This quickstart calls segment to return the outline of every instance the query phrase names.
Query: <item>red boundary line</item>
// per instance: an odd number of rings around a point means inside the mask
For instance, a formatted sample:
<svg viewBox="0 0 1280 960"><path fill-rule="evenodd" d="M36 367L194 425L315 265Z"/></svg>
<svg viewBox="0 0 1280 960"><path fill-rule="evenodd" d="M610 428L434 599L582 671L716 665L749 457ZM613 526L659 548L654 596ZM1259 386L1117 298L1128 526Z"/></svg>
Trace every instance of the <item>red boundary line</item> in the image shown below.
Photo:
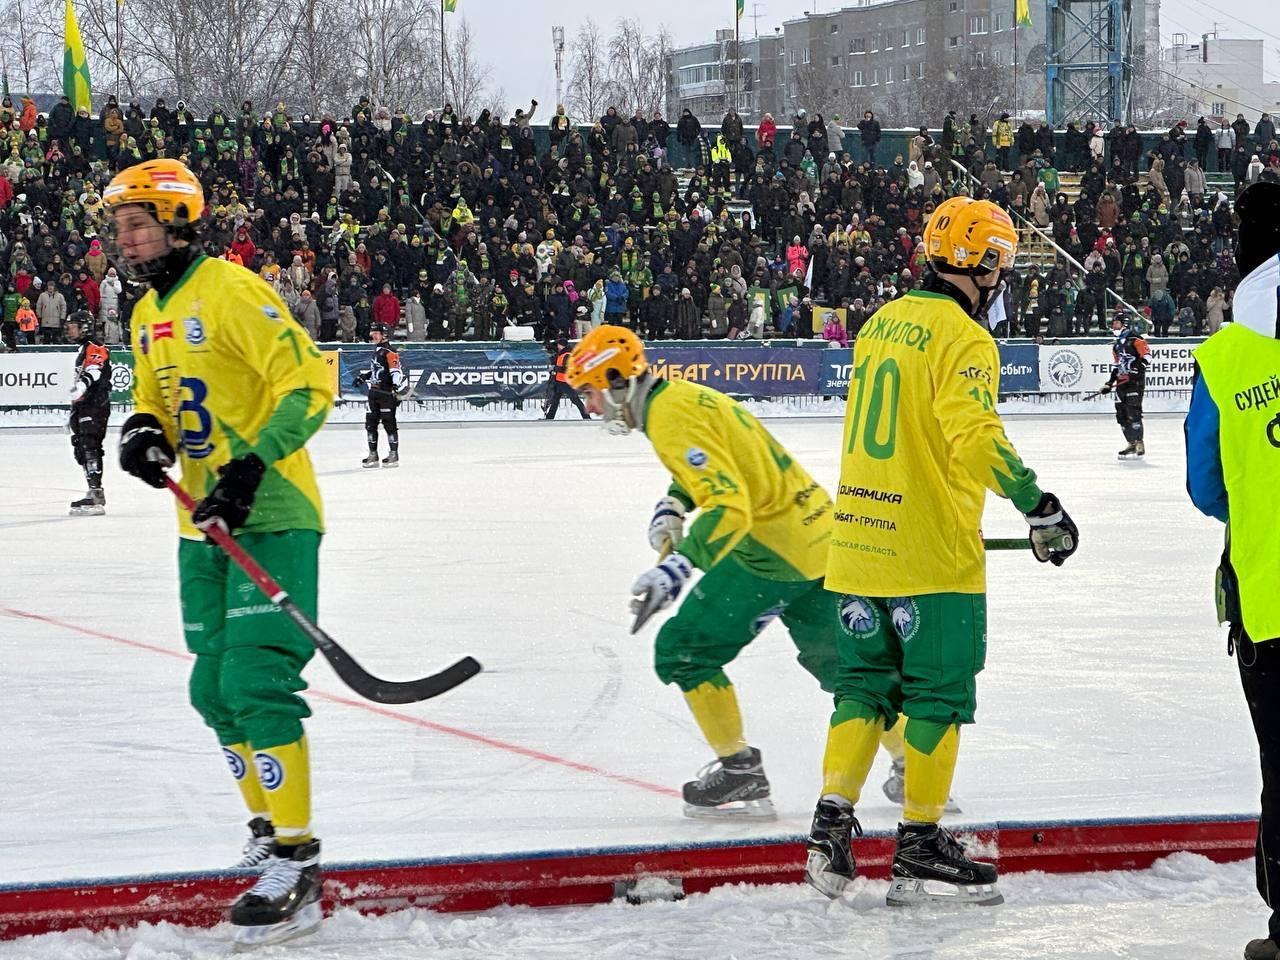
<svg viewBox="0 0 1280 960"><path fill-rule="evenodd" d="M677 790L517 744L431 721L361 700L312 688L306 692L309 696L370 713L544 763L599 777L669 798L678 798L682 795ZM187 661L194 659L189 653L133 640L43 615L7 607L0 607L0 613L44 623L67 630Z"/></svg>
<svg viewBox="0 0 1280 960"><path fill-rule="evenodd" d="M500 905L563 906L606 902L619 894L620 885L648 875L678 881L686 893L702 892L727 883L799 883L806 853L797 838L776 841L636 850L586 851L581 854L527 855L501 859L393 864L335 865L326 870L325 901L328 911L341 907L377 913L413 906L444 912L486 910ZM1038 827L1024 825L977 829L974 835L1006 874L1034 870L1053 873L1144 869L1161 857L1180 851L1193 852L1219 862L1247 859L1253 852L1257 821L1244 819L1086 824L1059 823ZM224 919L226 906L252 881L252 877L224 875L142 878L55 887L0 890L0 940L77 928L97 929L163 921L208 928ZM891 836L869 836L854 842L861 875L885 879L894 850Z"/></svg>

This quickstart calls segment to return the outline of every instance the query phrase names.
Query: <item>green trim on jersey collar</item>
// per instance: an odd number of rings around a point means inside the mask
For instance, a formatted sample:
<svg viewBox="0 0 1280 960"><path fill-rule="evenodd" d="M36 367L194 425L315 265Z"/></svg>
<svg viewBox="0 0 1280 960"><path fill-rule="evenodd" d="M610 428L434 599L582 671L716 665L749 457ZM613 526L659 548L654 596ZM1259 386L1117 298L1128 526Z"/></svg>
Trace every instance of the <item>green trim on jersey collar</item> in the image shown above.
<svg viewBox="0 0 1280 960"><path fill-rule="evenodd" d="M668 383L665 379L659 378L655 378L655 384L646 397L643 415L644 421L640 429L647 434L647 427L649 423L649 408L655 397L668 387Z"/></svg>
<svg viewBox="0 0 1280 960"><path fill-rule="evenodd" d="M173 296L185 283L192 275L195 270L208 258L207 254L200 254L189 266L185 272L168 292L162 297L157 296L157 305L159 309L163 310L166 304Z"/></svg>
<svg viewBox="0 0 1280 960"><path fill-rule="evenodd" d="M959 308L959 306L953 298L944 294L932 291L920 290L911 290L905 295L909 297L916 297L945 300L954 304Z"/></svg>

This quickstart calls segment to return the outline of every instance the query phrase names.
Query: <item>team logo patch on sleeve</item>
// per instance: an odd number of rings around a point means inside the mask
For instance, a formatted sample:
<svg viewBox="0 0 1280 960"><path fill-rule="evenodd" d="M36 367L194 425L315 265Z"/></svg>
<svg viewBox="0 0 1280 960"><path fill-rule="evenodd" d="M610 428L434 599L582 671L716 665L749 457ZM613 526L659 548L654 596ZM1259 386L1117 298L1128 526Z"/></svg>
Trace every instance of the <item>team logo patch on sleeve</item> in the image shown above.
<svg viewBox="0 0 1280 960"><path fill-rule="evenodd" d="M193 316L183 319L186 341L193 346L197 346L203 344L208 339L203 325L199 319Z"/></svg>
<svg viewBox="0 0 1280 960"><path fill-rule="evenodd" d="M262 313L272 322L281 322L281 317L279 311L269 304L264 304L261 308Z"/></svg>
<svg viewBox="0 0 1280 960"><path fill-rule="evenodd" d="M708 461L708 456L704 451L697 447L690 447L686 453L685 457L688 464L695 469L703 469L706 465Z"/></svg>

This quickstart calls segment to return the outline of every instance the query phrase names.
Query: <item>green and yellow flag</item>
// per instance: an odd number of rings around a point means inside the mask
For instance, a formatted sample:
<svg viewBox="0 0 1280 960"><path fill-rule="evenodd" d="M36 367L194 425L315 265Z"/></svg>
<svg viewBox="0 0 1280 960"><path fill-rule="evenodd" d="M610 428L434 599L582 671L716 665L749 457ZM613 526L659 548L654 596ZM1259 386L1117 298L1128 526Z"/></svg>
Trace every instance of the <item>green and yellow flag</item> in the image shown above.
<svg viewBox="0 0 1280 960"><path fill-rule="evenodd" d="M90 78L83 44L71 0L66 0L64 40L63 82L64 90L73 110L91 109L91 93Z"/></svg>
<svg viewBox="0 0 1280 960"><path fill-rule="evenodd" d="M736 18L740 20L744 16L745 10L745 0L736 0Z"/></svg>
<svg viewBox="0 0 1280 960"><path fill-rule="evenodd" d="M444 0L444 8L445 12L456 12L458 0Z"/></svg>
<svg viewBox="0 0 1280 960"><path fill-rule="evenodd" d="M1032 22L1030 10L1029 0L1016 0L1015 20L1018 26L1031 26Z"/></svg>

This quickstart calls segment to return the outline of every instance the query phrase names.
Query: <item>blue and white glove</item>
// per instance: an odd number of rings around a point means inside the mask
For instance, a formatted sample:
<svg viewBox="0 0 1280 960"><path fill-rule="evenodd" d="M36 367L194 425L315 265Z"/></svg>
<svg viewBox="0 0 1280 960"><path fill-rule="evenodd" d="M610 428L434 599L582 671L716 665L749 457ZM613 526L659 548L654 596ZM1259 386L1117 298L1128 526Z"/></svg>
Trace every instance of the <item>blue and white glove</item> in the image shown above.
<svg viewBox="0 0 1280 960"><path fill-rule="evenodd" d="M635 633L657 612L673 603L679 596L685 584L692 574L694 569L690 561L682 554L674 553L659 564L640 576L631 587L632 594L631 609L635 617L631 632Z"/></svg>
<svg viewBox="0 0 1280 960"><path fill-rule="evenodd" d="M1078 549L1078 530L1075 524L1054 495L1046 491L1035 508L1024 515L1031 528L1029 538L1034 556L1041 562L1050 562L1059 567Z"/></svg>
<svg viewBox="0 0 1280 960"><path fill-rule="evenodd" d="M648 529L648 540L651 547L657 552L674 550L684 538L685 507L678 499L665 495L655 505Z"/></svg>

